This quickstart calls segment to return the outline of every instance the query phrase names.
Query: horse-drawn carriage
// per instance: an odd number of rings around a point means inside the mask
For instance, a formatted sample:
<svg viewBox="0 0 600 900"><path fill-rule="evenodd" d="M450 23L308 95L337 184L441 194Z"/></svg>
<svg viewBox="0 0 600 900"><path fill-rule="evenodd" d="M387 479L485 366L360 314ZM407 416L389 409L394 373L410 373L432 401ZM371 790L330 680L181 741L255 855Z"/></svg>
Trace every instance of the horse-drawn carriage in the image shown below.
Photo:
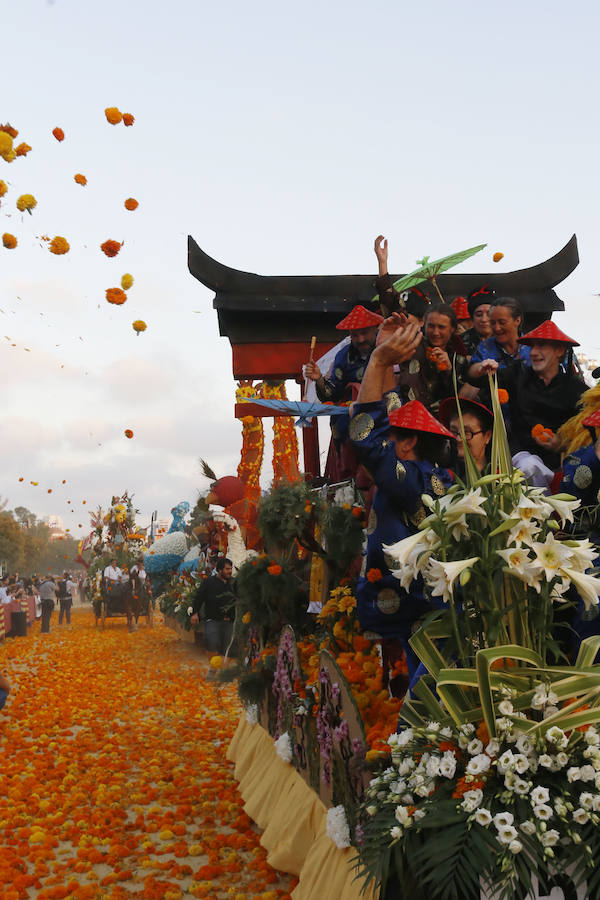
<svg viewBox="0 0 600 900"><path fill-rule="evenodd" d="M126 616L128 628L131 632L137 628L138 619L141 614L146 617L147 626L153 627L153 605L151 593L146 587L145 583L136 578L130 578L125 581L111 581L107 579L103 579L99 596L94 600L94 610L97 626L100 621L104 628L106 618Z"/></svg>

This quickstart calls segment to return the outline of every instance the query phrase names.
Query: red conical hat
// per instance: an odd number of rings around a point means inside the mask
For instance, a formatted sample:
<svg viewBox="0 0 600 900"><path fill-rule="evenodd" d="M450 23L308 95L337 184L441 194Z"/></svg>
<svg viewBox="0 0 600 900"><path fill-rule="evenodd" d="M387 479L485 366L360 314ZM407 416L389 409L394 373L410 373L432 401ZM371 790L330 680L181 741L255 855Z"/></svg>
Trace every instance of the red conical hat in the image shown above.
<svg viewBox="0 0 600 900"><path fill-rule="evenodd" d="M592 413L583 420L581 424L584 426L593 427L597 428L600 427L600 409Z"/></svg>
<svg viewBox="0 0 600 900"><path fill-rule="evenodd" d="M461 413L472 412L480 418L484 417L484 422L493 425L494 414L488 407L483 404L471 399L461 397L459 402L455 397L445 398L439 405L438 414L440 420L444 425L449 426L450 422L457 414L458 403L460 402Z"/></svg>
<svg viewBox="0 0 600 900"><path fill-rule="evenodd" d="M340 330L351 331L377 326L385 320L381 315L371 312L361 305L356 305L349 314L336 325L336 329Z"/></svg>
<svg viewBox="0 0 600 900"><path fill-rule="evenodd" d="M563 343L572 346L579 346L578 342L571 338L559 329L552 320L547 320L539 326L526 334L518 338L518 342L529 345L534 341Z"/></svg>
<svg viewBox="0 0 600 900"><path fill-rule="evenodd" d="M449 438L456 440L455 436L442 425L425 407L420 401L413 400L401 407L390 412L389 417L390 426L410 430L424 432Z"/></svg>
<svg viewBox="0 0 600 900"><path fill-rule="evenodd" d="M471 318L466 298L462 296L457 296L450 304L454 310L458 321Z"/></svg>

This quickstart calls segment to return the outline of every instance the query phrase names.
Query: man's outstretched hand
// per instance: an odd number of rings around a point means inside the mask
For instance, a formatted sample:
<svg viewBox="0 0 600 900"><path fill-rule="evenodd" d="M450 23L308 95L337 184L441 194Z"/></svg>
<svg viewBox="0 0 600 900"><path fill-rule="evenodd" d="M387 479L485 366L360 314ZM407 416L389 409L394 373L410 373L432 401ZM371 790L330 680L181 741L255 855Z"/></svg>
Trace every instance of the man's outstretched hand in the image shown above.
<svg viewBox="0 0 600 900"><path fill-rule="evenodd" d="M381 325L380 331L385 328L383 341L374 350L373 355L376 359L378 364L387 366L404 362L412 358L424 336L418 323L405 324L405 319L401 314L395 313ZM390 320L394 320L395 327L392 332L392 326L387 325ZM402 320L402 324L398 325L398 317Z"/></svg>

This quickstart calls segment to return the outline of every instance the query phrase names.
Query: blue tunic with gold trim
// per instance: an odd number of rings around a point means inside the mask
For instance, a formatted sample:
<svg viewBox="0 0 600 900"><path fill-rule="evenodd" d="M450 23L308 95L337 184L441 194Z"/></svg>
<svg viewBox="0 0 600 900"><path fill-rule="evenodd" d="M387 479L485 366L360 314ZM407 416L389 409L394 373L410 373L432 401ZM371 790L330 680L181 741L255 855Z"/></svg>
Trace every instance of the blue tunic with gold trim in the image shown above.
<svg viewBox="0 0 600 900"><path fill-rule="evenodd" d="M318 398L323 402L328 401L336 402L345 399L346 391L349 383L361 383L369 360L370 354L366 357L361 356L351 343L340 349L335 357L330 375L324 379L324 385L320 388L317 383L316 389Z"/></svg>
<svg viewBox="0 0 600 900"><path fill-rule="evenodd" d="M426 514L421 498L424 493L437 497L444 495L452 482L452 477L448 470L436 467L427 461L401 460L397 458L393 442L388 439L390 426L386 401L355 404L349 428L351 440L359 459L372 476L377 488L367 527L367 554L357 591L357 613L362 629L372 630L385 638L398 638L405 642L410 635L413 623L432 608L423 594L422 581L414 581L409 592L405 591L391 573L382 548L382 544L391 544L415 533ZM373 581L368 580L367 573L376 568L382 573L381 579ZM386 399L394 401L391 392Z"/></svg>

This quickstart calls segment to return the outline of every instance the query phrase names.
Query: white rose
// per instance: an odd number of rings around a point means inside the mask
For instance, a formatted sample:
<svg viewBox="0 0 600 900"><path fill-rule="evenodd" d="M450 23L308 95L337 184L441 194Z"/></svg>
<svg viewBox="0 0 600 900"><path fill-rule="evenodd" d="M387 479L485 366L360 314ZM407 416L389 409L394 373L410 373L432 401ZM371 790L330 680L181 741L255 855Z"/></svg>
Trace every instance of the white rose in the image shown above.
<svg viewBox="0 0 600 900"><path fill-rule="evenodd" d="M594 767L590 765L585 765L581 767L579 776L580 780L586 782L590 781L594 781L596 773Z"/></svg>
<svg viewBox="0 0 600 900"><path fill-rule="evenodd" d="M391 828L390 834L393 840L397 840L401 837L403 833L402 829L398 826L395 826Z"/></svg>
<svg viewBox="0 0 600 900"><path fill-rule="evenodd" d="M514 792L524 797L529 791L530 783L522 779L517 777L514 784L513 788Z"/></svg>
<svg viewBox="0 0 600 900"><path fill-rule="evenodd" d="M467 746L467 750L470 755L475 756L482 753L483 748L483 744L479 739L474 739L469 742Z"/></svg>
<svg viewBox="0 0 600 900"><path fill-rule="evenodd" d="M407 809L405 806L400 805L396 807L395 814L396 819L403 827L408 827L413 823Z"/></svg>
<svg viewBox="0 0 600 900"><path fill-rule="evenodd" d="M529 762L526 757L523 753L519 753L514 756L513 761L514 766L516 770L519 774L524 774L529 768Z"/></svg>
<svg viewBox="0 0 600 900"><path fill-rule="evenodd" d="M439 757L432 756L426 763L426 772L428 776L433 777L440 775L440 763L441 761Z"/></svg>
<svg viewBox="0 0 600 900"><path fill-rule="evenodd" d="M502 773L506 771L510 768L512 768L513 762L513 754L511 750L507 750L499 757L498 762L498 770Z"/></svg>
<svg viewBox="0 0 600 900"><path fill-rule="evenodd" d="M512 825L514 821L514 817L513 814L506 811L496 814L493 819L494 824L497 829L503 827Z"/></svg>
<svg viewBox="0 0 600 900"><path fill-rule="evenodd" d="M496 757L498 754L500 746L499 742L495 739L491 739L485 749L486 754L491 757Z"/></svg>
<svg viewBox="0 0 600 900"><path fill-rule="evenodd" d="M465 792L461 806L467 812L474 812L475 809L480 806L483 798L483 793L480 788L475 790L470 790Z"/></svg>
<svg viewBox="0 0 600 900"><path fill-rule="evenodd" d="M513 704L508 700L502 700L498 705L498 710L502 716L507 716L513 714Z"/></svg>
<svg viewBox="0 0 600 900"><path fill-rule="evenodd" d="M480 825L487 827L492 822L492 818L491 814L488 809L483 808L479 808L475 813L474 820Z"/></svg>
<svg viewBox="0 0 600 900"><path fill-rule="evenodd" d="M568 812L567 807L563 800L558 797L554 802L554 807L556 812L558 816L564 818Z"/></svg>
<svg viewBox="0 0 600 900"><path fill-rule="evenodd" d="M516 745L517 749L523 754L528 755L532 752L532 747L531 740L525 735L521 735L517 740Z"/></svg>
<svg viewBox="0 0 600 900"><path fill-rule="evenodd" d="M511 853L516 854L520 852L523 848L521 842L515 839L510 842L508 848Z"/></svg>
<svg viewBox="0 0 600 900"><path fill-rule="evenodd" d="M594 745L598 746L600 743L600 736L594 727L590 727L584 734L584 738L585 742L589 745Z"/></svg>
<svg viewBox="0 0 600 900"><path fill-rule="evenodd" d="M579 767L570 767L567 771L567 778L570 783L572 783L580 778L580 771Z"/></svg>
<svg viewBox="0 0 600 900"><path fill-rule="evenodd" d="M503 844L509 844L517 838L518 833L514 827L510 825L503 826L498 829L497 836L498 841Z"/></svg>
<svg viewBox="0 0 600 900"><path fill-rule="evenodd" d="M572 816L574 821L581 825L582 825L588 822L590 817L588 812L585 809L579 808L573 812Z"/></svg>
<svg viewBox="0 0 600 900"><path fill-rule="evenodd" d="M567 746L568 740L564 732L555 725L546 731L546 738L550 743L554 743L559 749L563 749Z"/></svg>
<svg viewBox="0 0 600 900"><path fill-rule="evenodd" d="M536 831L536 827L534 823L530 820L526 820L520 824L520 829L527 835L533 835Z"/></svg>
<svg viewBox="0 0 600 900"><path fill-rule="evenodd" d="M485 754L480 754L473 757L469 762L467 766L467 773L471 775L476 775L489 770L491 762L490 758Z"/></svg>
<svg viewBox="0 0 600 900"><path fill-rule="evenodd" d="M441 775L447 778L451 778L454 776L456 768L456 760L453 754L448 754L450 755L445 755L440 764L440 775Z"/></svg>
<svg viewBox="0 0 600 900"><path fill-rule="evenodd" d="M561 767L564 767L569 761L569 757L563 750L557 754L556 759L557 764Z"/></svg>
<svg viewBox="0 0 600 900"><path fill-rule="evenodd" d="M542 821L546 821L550 819L554 814L553 810L549 805L545 804L540 804L533 807L533 813L536 817Z"/></svg>
<svg viewBox="0 0 600 900"><path fill-rule="evenodd" d="M546 754L541 754L538 759L538 764L546 768L551 769L554 764L554 760L550 755Z"/></svg>
<svg viewBox="0 0 600 900"><path fill-rule="evenodd" d="M548 803L550 799L550 795L548 789L544 787L539 786L534 788L531 792L531 801L532 805L536 805Z"/></svg>
<svg viewBox="0 0 600 900"><path fill-rule="evenodd" d="M550 847L556 845L560 837L559 832L553 829L550 829L541 835L541 843L546 847Z"/></svg>
<svg viewBox="0 0 600 900"><path fill-rule="evenodd" d="M504 779L504 784L507 789L512 791L517 781L518 777L514 772L510 770L505 774Z"/></svg>
<svg viewBox="0 0 600 900"><path fill-rule="evenodd" d="M594 795L593 798L593 811L596 812L600 812L600 795Z"/></svg>
<svg viewBox="0 0 600 900"><path fill-rule="evenodd" d="M581 792L579 799L580 806L584 809L589 811L593 810L594 802L594 795L588 792Z"/></svg>

